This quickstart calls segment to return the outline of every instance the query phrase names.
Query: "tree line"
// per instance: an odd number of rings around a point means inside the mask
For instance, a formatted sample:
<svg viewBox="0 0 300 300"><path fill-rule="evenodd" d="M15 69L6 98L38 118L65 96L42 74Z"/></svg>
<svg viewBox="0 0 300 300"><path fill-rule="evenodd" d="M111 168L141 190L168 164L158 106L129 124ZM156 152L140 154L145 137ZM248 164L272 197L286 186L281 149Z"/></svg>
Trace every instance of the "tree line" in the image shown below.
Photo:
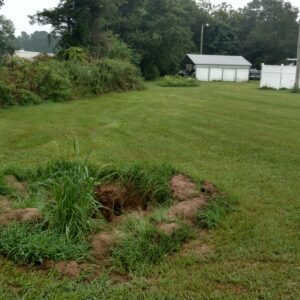
<svg viewBox="0 0 300 300"><path fill-rule="evenodd" d="M200 47L201 25L210 24L205 28L204 41L204 54L217 54L244 55L254 66L259 67L262 62L272 64L284 63L288 57L296 57L298 29L297 19L300 11L288 1L282 0L252 0L244 8L236 9L225 3L215 6L204 0L199 1L193 0L61 0L57 7L44 10L31 17L31 22L35 23L52 25L54 35L60 37L57 49L66 49L72 47L81 47L87 49L91 55L97 58L104 56L114 47L121 43L115 43L115 38L129 46L134 54L135 63L139 65L144 76L149 79L162 75L176 73L179 67L179 62L186 53L191 52L195 53L199 52ZM4 38L1 32L0 41ZM5 21L2 17L0 22Z"/></svg>

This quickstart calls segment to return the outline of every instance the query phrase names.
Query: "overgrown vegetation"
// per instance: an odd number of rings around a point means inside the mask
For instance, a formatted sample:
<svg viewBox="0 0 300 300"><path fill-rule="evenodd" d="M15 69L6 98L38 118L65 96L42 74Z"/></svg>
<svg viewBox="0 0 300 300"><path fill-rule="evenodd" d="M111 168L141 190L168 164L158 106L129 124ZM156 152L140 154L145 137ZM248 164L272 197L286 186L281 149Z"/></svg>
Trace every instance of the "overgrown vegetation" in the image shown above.
<svg viewBox="0 0 300 300"><path fill-rule="evenodd" d="M113 251L112 258L112 265L123 272L129 272L142 275L151 265L160 261L162 257L168 254L179 250L181 245L193 236L193 231L190 227L183 225L179 228L171 235L169 235L159 230L157 226L147 220L140 217L133 217L125 221L122 227L124 235Z"/></svg>
<svg viewBox="0 0 300 300"><path fill-rule="evenodd" d="M11 58L7 58L0 70L0 89L1 95L0 102L0 106L5 107L13 105L17 105L36 104L45 101L65 101L84 96L91 95L97 95L113 91L125 91L133 89L141 89L143 85L138 69L128 61L124 61L108 58L97 61L79 60L78 56L69 56L68 61L62 61L45 57L40 57L33 61L28 61L23 59Z"/></svg>
<svg viewBox="0 0 300 300"><path fill-rule="evenodd" d="M163 87L195 87L199 85L199 81L194 78L189 78L177 76L165 76L164 78L159 81L159 85Z"/></svg>

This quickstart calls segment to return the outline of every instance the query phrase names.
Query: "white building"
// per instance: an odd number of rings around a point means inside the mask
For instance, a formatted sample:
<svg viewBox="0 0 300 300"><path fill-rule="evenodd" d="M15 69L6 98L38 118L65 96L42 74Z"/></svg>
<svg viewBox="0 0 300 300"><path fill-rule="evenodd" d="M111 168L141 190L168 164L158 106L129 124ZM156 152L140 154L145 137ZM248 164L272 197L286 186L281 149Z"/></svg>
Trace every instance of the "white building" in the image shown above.
<svg viewBox="0 0 300 300"><path fill-rule="evenodd" d="M187 54L183 60L181 64L182 68L188 72L195 71L196 78L201 81L220 81L243 82L247 82L249 79L249 72L251 65L251 63L241 56L214 55Z"/></svg>
<svg viewBox="0 0 300 300"><path fill-rule="evenodd" d="M14 56L21 58L28 59L28 60L32 60L36 57L40 55L45 54L45 53L38 52L34 52L22 50L17 50L16 52L15 50ZM54 56L54 54L50 53L46 53L46 55L50 56Z"/></svg>
<svg viewBox="0 0 300 300"><path fill-rule="evenodd" d="M261 88L265 87L269 88L280 89L291 89L294 87L296 78L296 66L292 65L284 66L286 65L268 65L262 64L261 78L260 85Z"/></svg>

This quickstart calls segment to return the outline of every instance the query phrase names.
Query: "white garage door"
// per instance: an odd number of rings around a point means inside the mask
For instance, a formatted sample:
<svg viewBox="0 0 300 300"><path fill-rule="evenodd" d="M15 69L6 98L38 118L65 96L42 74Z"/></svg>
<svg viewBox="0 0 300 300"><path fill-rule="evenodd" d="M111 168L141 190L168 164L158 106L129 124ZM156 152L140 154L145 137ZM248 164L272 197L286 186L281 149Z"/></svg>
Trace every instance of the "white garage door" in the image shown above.
<svg viewBox="0 0 300 300"><path fill-rule="evenodd" d="M235 81L236 79L236 69L224 69L223 76L223 80L226 81Z"/></svg>
<svg viewBox="0 0 300 300"><path fill-rule="evenodd" d="M223 70L220 68L211 68L210 73L210 81L222 81L222 76Z"/></svg>
<svg viewBox="0 0 300 300"><path fill-rule="evenodd" d="M196 78L201 81L208 81L209 72L209 68L203 68L197 67L196 72Z"/></svg>
<svg viewBox="0 0 300 300"><path fill-rule="evenodd" d="M238 69L237 72L237 81L240 82L248 82L249 80L249 69Z"/></svg>

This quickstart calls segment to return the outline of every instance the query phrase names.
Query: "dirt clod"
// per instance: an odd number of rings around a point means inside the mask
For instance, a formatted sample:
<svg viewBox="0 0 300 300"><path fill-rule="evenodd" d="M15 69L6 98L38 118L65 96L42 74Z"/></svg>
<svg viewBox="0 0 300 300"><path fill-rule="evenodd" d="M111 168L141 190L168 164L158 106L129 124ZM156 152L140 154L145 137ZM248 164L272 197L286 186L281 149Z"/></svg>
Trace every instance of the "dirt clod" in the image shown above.
<svg viewBox="0 0 300 300"><path fill-rule="evenodd" d="M175 223L170 223L168 224L162 223L157 226L160 230L161 230L168 235L170 235L171 236L178 228L179 230L179 225Z"/></svg>
<svg viewBox="0 0 300 300"><path fill-rule="evenodd" d="M102 261L106 259L108 256L112 248L115 243L116 237L114 233L110 232L100 232L93 237L92 242L92 254L94 258L98 261Z"/></svg>
<svg viewBox="0 0 300 300"><path fill-rule="evenodd" d="M168 217L173 220L175 217L188 221L194 221L195 218L197 214L197 211L207 203L208 199L202 195L200 194L195 198L193 199L180 202L172 206L168 213Z"/></svg>
<svg viewBox="0 0 300 300"><path fill-rule="evenodd" d="M141 197L134 192L132 188L128 187L121 186L116 184L115 185L111 184L101 185L96 186L95 190L95 194L96 198L102 205L101 212L105 219L109 222L113 220L114 216L120 216L124 211L129 212L137 210L146 210L147 208L146 204Z"/></svg>
<svg viewBox="0 0 300 300"><path fill-rule="evenodd" d="M192 198L199 193L199 190L197 189L197 185L193 180L186 176L182 174L178 174L171 179L170 186L172 193L173 197L181 201L185 201Z"/></svg>
<svg viewBox="0 0 300 300"><path fill-rule="evenodd" d="M11 204L8 198L4 196L0 196L0 213L5 212L11 210Z"/></svg>
<svg viewBox="0 0 300 300"><path fill-rule="evenodd" d="M76 261L68 261L64 262L60 262L56 264L55 263L55 268L61 275L72 278L75 278L80 276L81 269L79 265Z"/></svg>
<svg viewBox="0 0 300 300"><path fill-rule="evenodd" d="M0 225L4 225L8 224L12 222L29 223L34 223L39 221L42 220L42 216L38 209L34 208L25 208L27 209L23 209L9 210L5 212L0 214Z"/></svg>
<svg viewBox="0 0 300 300"><path fill-rule="evenodd" d="M17 180L15 176L11 175L8 175L4 177L4 181L7 186L15 190L18 194L23 195L25 195L27 192L27 184L25 182L21 182Z"/></svg>

